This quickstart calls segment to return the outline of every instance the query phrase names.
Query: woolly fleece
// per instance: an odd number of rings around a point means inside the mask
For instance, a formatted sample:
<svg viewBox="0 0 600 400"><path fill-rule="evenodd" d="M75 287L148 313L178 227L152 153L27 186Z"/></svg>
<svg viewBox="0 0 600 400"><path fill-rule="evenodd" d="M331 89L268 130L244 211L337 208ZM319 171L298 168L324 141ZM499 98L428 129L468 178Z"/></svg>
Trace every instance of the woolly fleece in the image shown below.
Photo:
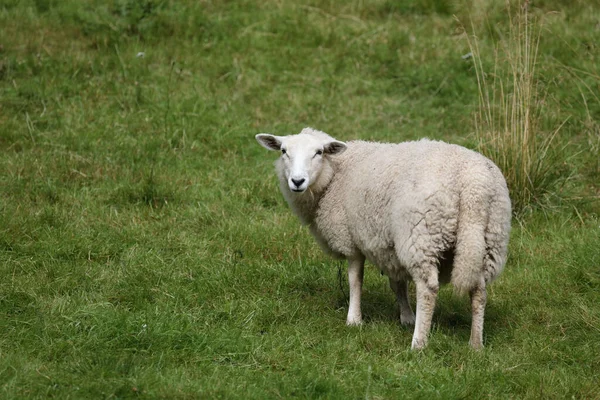
<svg viewBox="0 0 600 400"><path fill-rule="evenodd" d="M502 271L506 261L511 219L511 204L505 179L495 164L480 154L457 145L424 139L396 144L356 141L346 142L346 151L336 154L325 154L314 179L303 193L290 191L283 155L275 163L283 195L296 215L305 223L322 247L335 256L350 260L366 258L393 281L403 282L407 279L427 283L437 294L437 284L450 281L458 292L470 292L489 283ZM337 141L325 133L306 127L300 134L280 138L286 143L320 143L324 146Z"/></svg>

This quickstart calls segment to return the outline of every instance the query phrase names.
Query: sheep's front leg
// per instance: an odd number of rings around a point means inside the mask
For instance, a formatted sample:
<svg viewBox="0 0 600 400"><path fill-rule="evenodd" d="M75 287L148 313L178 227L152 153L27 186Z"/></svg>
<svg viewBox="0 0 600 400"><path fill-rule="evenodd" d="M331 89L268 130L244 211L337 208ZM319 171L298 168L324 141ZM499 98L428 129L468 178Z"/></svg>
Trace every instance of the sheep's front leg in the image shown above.
<svg viewBox="0 0 600 400"><path fill-rule="evenodd" d="M483 334L484 312L486 304L486 299L487 297L485 285L481 285L470 291L470 295L472 308L472 320L471 335L469 343L474 349L479 349L483 348Z"/></svg>
<svg viewBox="0 0 600 400"><path fill-rule="evenodd" d="M397 281L390 278L389 281L390 286L396 295L397 301L399 307L400 315L400 320L402 325L413 325L415 322L415 315L410 305L408 295L408 282L404 280Z"/></svg>
<svg viewBox="0 0 600 400"><path fill-rule="evenodd" d="M416 287L417 307L415 328L412 340L412 349L421 349L425 347L427 343L428 336L430 329L438 291L439 287L437 276L432 274L427 280L421 279L415 281Z"/></svg>
<svg viewBox="0 0 600 400"><path fill-rule="evenodd" d="M349 307L347 319L347 325L359 325L362 323L361 304L361 295L364 272L364 264L365 260L363 256L359 257L348 259L348 268L349 290L350 299L349 300Z"/></svg>

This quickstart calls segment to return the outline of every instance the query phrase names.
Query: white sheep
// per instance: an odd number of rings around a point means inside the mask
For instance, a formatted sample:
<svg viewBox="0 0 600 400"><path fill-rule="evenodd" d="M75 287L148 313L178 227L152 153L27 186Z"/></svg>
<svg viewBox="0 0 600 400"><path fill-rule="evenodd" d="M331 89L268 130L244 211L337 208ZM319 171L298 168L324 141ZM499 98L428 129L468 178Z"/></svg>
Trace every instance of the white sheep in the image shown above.
<svg viewBox="0 0 600 400"><path fill-rule="evenodd" d="M458 293L469 292L473 311L470 346L477 349L483 346L483 323L486 300L486 287L502 270L506 261L511 219L511 204L505 179L495 164L480 154L457 145L428 140L391 144L360 141L341 142L322 132L306 127L300 134L287 136L259 134L255 138L265 149L281 151L281 156L275 163L282 193L293 211L310 230L322 247L335 256L347 259L350 295L347 325L356 325L362 322L360 301L365 258L370 261L389 277L390 286L396 294L402 325L416 324L411 344L413 349L423 348L426 344L440 283L451 282ZM416 287L416 318L410 306L407 293L407 279L413 279Z"/></svg>

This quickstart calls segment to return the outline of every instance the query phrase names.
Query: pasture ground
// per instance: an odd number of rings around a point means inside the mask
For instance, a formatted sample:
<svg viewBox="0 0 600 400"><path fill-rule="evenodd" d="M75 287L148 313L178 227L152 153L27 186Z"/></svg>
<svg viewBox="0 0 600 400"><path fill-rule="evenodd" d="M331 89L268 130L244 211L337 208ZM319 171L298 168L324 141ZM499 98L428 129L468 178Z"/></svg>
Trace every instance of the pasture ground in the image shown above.
<svg viewBox="0 0 600 400"><path fill-rule="evenodd" d="M490 288L482 353L469 350L470 310L466 299L454 296L449 287L441 290L428 349L422 352L409 351L412 331L401 328L388 282L371 267L366 271L363 307L366 323L357 329L344 326L347 309L345 266L325 256L283 203L272 169L273 156L254 142L256 132L295 133L309 125L343 139L398 141L429 137L474 147L473 114L477 108L478 88L463 25L476 30L485 67L494 68L493 42L508 24L504 7L477 0L262 1L1 0L0 5L0 388L1 398L191 398L596 398L600 397L600 224L598 200L600 129L600 7L591 1L533 1L532 12L544 18L537 73L546 95L542 130L566 121L556 139L561 157L554 171L560 179L554 191L515 217L507 269Z"/></svg>

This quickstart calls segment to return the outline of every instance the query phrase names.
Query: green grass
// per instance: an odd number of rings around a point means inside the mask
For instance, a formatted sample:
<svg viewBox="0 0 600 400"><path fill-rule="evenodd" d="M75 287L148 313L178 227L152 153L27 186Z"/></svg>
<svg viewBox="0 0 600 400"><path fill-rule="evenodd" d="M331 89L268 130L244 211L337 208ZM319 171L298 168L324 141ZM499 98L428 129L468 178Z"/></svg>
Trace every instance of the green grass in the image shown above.
<svg viewBox="0 0 600 400"><path fill-rule="evenodd" d="M569 117L556 139L564 148L554 171L571 179L551 196L551 207L533 208L515 219L506 271L491 288L484 334L486 349L478 353L468 349L470 314L467 300L442 289L429 346L422 354L409 351L412 331L400 327L388 282L371 268L367 270L363 306L366 324L358 329L345 327L347 283L338 283L338 263L325 256L287 208L279 194L272 167L273 158L253 141L256 132L295 133L310 125L342 139L397 141L429 137L476 147L473 118L478 106L478 81L471 61L461 58L470 48L455 16L466 25L471 17L479 35L482 64L494 64L494 43L508 22L504 8L478 1L273 1L261 2L0 0L0 293L0 397L5 398L483 398L597 398L600 366L600 227L598 146L600 118L600 30L596 29L600 8L591 2L539 1L533 12L547 16L538 53L539 78L548 90L544 130Z"/></svg>

